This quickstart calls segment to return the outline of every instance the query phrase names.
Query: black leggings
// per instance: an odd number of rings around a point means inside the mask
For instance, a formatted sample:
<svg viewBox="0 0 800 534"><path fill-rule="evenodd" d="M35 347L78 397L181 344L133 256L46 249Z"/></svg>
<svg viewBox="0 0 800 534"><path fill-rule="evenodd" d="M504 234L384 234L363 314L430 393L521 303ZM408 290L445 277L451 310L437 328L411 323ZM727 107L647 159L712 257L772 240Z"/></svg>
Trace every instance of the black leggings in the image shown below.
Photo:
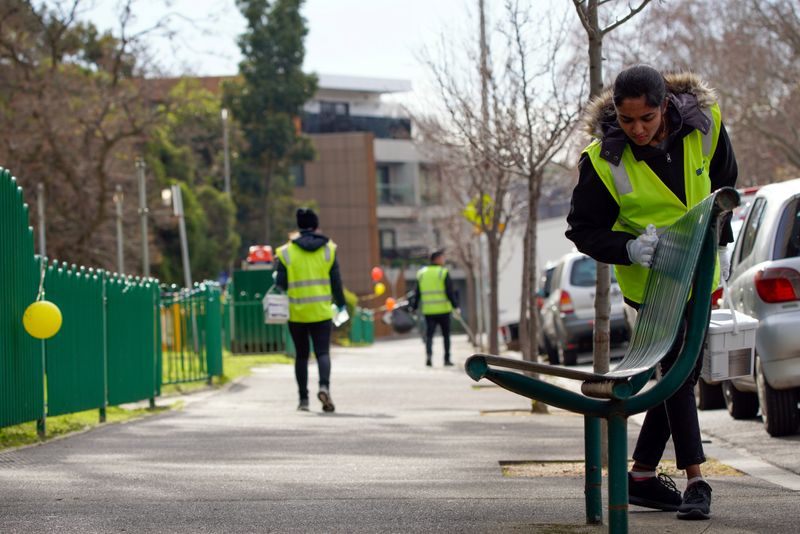
<svg viewBox="0 0 800 534"><path fill-rule="evenodd" d="M319 385L329 387L331 366L330 354L331 319L319 322L309 323L288 322L289 329L295 348L295 373L300 399L308 399L308 362L310 351L309 339L311 340L317 361L319 374Z"/></svg>
<svg viewBox="0 0 800 534"><path fill-rule="evenodd" d="M426 355L429 360L432 356L432 344L435 331L437 324L441 329L442 334L444 341L444 361L450 361L450 313L444 313L446 314L425 315L426 329Z"/></svg>
<svg viewBox="0 0 800 534"><path fill-rule="evenodd" d="M638 463L649 466L658 466L668 441L671 435L674 443L677 468L683 470L688 466L702 463L706 460L702 445L694 391L694 387L699 378L703 357L701 352L694 369L676 392L664 402L647 411L632 458ZM679 354L683 344L687 321L685 316L675 343L661 363L662 376L669 370Z"/></svg>

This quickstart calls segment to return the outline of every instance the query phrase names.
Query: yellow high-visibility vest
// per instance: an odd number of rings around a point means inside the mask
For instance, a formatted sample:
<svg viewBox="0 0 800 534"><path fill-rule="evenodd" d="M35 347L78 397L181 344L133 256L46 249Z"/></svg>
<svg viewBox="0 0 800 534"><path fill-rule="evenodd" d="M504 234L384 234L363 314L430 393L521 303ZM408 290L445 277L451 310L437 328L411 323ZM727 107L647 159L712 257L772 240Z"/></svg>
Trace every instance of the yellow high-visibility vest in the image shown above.
<svg viewBox="0 0 800 534"><path fill-rule="evenodd" d="M620 163L616 166L601 157L601 142L596 140L583 150L590 158L595 170L619 206L619 216L611 230L628 232L634 238L643 233L648 224L653 224L660 230L672 224L710 193L711 183L709 175L710 162L716 149L721 126L721 116L719 106L715 104L703 112L711 123L708 133L704 134L697 129L683 138L683 167L685 182L686 204L682 202L661 180L644 161L639 161L635 158L629 145L625 146ZM641 303L649 270L638 264L614 266L616 277L623 295L634 302ZM714 283L712 287L716 288L719 281L719 265L717 260Z"/></svg>
<svg viewBox="0 0 800 534"><path fill-rule="evenodd" d="M445 279L448 273L447 269L438 265L429 265L419 270L417 274L417 280L419 288L421 303L421 310L424 315L432 315L448 313L452 311L452 305L446 294L445 285Z"/></svg>
<svg viewBox="0 0 800 534"><path fill-rule="evenodd" d="M277 257L287 269L289 306L289 320L293 322L306 323L317 322L331 319L333 315L331 306L332 296L330 281L330 271L335 260L336 244L329 240L325 245L314 251L308 251L290 241L277 249Z"/></svg>

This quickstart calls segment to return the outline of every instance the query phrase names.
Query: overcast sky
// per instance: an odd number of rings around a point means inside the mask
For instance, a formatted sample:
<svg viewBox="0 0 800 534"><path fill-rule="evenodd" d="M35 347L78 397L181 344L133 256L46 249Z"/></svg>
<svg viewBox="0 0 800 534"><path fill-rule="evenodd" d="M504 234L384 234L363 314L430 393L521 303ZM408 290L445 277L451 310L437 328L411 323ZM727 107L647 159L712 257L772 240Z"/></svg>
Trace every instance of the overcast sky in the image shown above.
<svg viewBox="0 0 800 534"><path fill-rule="evenodd" d="M477 0L306 0L302 12L307 22L305 71L327 74L403 79L411 81L415 95L399 95L392 99L409 105L409 100L428 99L431 94L428 71L419 58L425 48L436 52L443 40L456 51L476 30ZM158 57L158 61L170 74L229 75L237 72L240 53L235 39L245 30L245 21L236 6L235 0L135 0L131 30L138 31L150 27L167 16L175 35L171 40L150 35L148 41ZM84 9L81 16L94 22L101 30L112 29L118 34L120 0L83 0ZM490 24L502 15L504 0L485 0ZM545 13L548 4L565 0L531 0L531 4ZM67 0L47 0L51 3Z"/></svg>
<svg viewBox="0 0 800 534"><path fill-rule="evenodd" d="M329 74L411 79L419 79L423 69L415 56L426 46L435 46L443 34L452 39L463 34L473 21L466 6L472 10L476 0L306 0L303 10L309 30L306 42L306 70ZM235 38L245 30L245 23L233 0L136 0L134 29L141 30L170 13L170 25L178 34L172 43L162 39L150 38L161 54L160 61L176 75L186 71L202 75L235 74L240 55ZM119 18L116 14L117 0L89 0L83 15L103 29L117 27ZM502 7L502 0L488 0L487 3Z"/></svg>

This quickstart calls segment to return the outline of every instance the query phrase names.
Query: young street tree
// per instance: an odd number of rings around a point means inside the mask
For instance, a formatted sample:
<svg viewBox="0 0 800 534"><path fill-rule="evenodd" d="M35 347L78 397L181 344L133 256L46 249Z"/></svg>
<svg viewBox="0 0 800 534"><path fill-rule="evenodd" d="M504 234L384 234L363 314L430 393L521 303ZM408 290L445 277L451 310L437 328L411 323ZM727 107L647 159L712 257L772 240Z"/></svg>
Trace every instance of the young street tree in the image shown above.
<svg viewBox="0 0 800 534"><path fill-rule="evenodd" d="M644 9L651 0L642 0L635 6L626 3L625 11L617 12L611 5L601 16L600 7L608 2L608 0L573 0L574 6L587 35L588 41L589 75L589 99L598 98L603 92L603 40L609 33L618 28ZM594 351L594 372L603 373L609 371L610 357L609 345L610 337L610 270L609 265L597 261L597 275L595 304Z"/></svg>
<svg viewBox="0 0 800 534"><path fill-rule="evenodd" d="M479 29L477 54L468 60L466 79L457 67L459 61L453 58L437 62L431 59L426 61L432 75L444 109L444 117L438 139L428 139L451 151L460 159L461 179L460 195L454 200L464 202L460 209L465 210L468 203L473 224L480 232L480 239L471 238L472 243L485 241L488 270L489 297L488 350L492 353L498 353L498 301L500 248L505 230L515 213L519 213L522 200L509 193L516 177L509 171L507 162L502 160L509 152L511 141L505 138L502 123L507 117L505 97L510 89L508 81L497 75L492 64L482 0L479 0Z"/></svg>
<svg viewBox="0 0 800 534"><path fill-rule="evenodd" d="M506 62L506 76L511 83L505 119L501 123L506 132L503 137L513 142L509 148L508 171L521 177L527 185L523 264L521 287L519 335L523 360L535 361L538 355L539 316L534 296L538 271L537 260L537 225L543 180L546 168L562 150L582 109L582 99L585 94L578 63L571 60L565 52L564 30L565 20L551 20L551 26L547 28L541 21L535 28L527 12L521 10L519 0L507 0L506 5L509 56Z"/></svg>
<svg viewBox="0 0 800 534"><path fill-rule="evenodd" d="M241 81L226 83L224 101L240 125L246 146L238 161L236 172L238 189L235 196L243 244L276 243L284 239L287 231L292 227L291 210L292 166L312 160L314 151L309 138L300 134L298 127L303 104L316 92L317 78L303 72L304 44L307 28L300 11L304 0L237 0L237 5L247 21L247 29L238 40L244 59L239 66Z"/></svg>

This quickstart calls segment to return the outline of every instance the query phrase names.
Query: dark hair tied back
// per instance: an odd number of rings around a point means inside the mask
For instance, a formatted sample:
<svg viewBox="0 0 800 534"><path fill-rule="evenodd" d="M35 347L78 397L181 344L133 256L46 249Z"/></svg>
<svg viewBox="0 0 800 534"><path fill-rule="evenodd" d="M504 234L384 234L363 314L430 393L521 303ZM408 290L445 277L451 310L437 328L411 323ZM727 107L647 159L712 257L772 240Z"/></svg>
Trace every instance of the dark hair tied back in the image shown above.
<svg viewBox="0 0 800 534"><path fill-rule="evenodd" d="M613 88L613 101L615 106L620 106L624 99L645 96L645 103L651 107L656 107L662 104L666 96L666 84L663 76L659 71L647 65L635 65L620 72L615 80Z"/></svg>

